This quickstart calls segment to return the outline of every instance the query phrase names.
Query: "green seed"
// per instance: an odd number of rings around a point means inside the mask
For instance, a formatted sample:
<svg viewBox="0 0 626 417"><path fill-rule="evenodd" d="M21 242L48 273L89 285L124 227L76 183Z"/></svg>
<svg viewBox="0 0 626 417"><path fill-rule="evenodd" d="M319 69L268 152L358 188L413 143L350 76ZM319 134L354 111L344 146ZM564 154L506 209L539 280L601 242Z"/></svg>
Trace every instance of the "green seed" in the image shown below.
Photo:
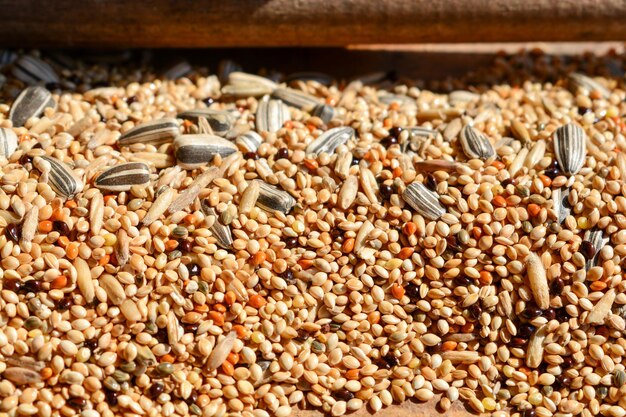
<svg viewBox="0 0 626 417"><path fill-rule="evenodd" d="M157 364L156 370L158 374L164 377L170 375L174 372L174 368L172 364L170 363L162 363L158 365Z"/></svg>

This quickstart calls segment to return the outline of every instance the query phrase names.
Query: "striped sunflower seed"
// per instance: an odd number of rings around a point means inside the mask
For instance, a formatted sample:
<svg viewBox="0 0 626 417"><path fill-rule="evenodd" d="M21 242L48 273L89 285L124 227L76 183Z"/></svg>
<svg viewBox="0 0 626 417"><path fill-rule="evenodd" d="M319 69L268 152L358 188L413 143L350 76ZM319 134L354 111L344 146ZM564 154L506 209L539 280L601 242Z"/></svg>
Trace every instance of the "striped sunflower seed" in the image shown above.
<svg viewBox="0 0 626 417"><path fill-rule="evenodd" d="M461 130L460 137L461 145L464 152L468 158L487 160L495 157L495 151L492 144L486 136L469 125L467 125Z"/></svg>
<svg viewBox="0 0 626 417"><path fill-rule="evenodd" d="M14 51L10 50L6 49L8 50L0 50L0 69L2 69L7 66L11 64L16 60L18 56L17 55Z"/></svg>
<svg viewBox="0 0 626 417"><path fill-rule="evenodd" d="M18 139L16 133L12 129L4 128L0 128L0 157L4 157L8 160L17 148L18 144Z"/></svg>
<svg viewBox="0 0 626 417"><path fill-rule="evenodd" d="M274 91L278 86L275 82L265 77L260 76L243 72L236 71L229 74L228 81L229 85L230 84L253 83L265 86L268 90Z"/></svg>
<svg viewBox="0 0 626 417"><path fill-rule="evenodd" d="M555 130L553 143L555 155L562 171L567 174L574 175L580 171L585 162L586 152L586 136L584 130L579 126L569 123Z"/></svg>
<svg viewBox="0 0 626 417"><path fill-rule="evenodd" d="M56 103L53 98L51 93L43 87L37 86L28 87L21 92L12 105L9 114L9 118L12 122L14 127L22 127L29 118L41 116L45 108L56 108Z"/></svg>
<svg viewBox="0 0 626 417"><path fill-rule="evenodd" d="M296 203L296 200L288 193L274 186L270 185L263 181L257 180L259 184L259 194L256 205L270 212L277 211L287 214L293 207Z"/></svg>
<svg viewBox="0 0 626 417"><path fill-rule="evenodd" d="M202 211L205 216L212 216L216 218L213 223L209 229L213 235L216 239L217 245L224 249L229 249L232 247L233 241L231 232L230 227L226 225L221 222L219 217L214 210L209 204L208 200L203 200L201 204Z"/></svg>
<svg viewBox="0 0 626 417"><path fill-rule="evenodd" d="M121 146L129 146L138 143L157 145L165 143L172 142L180 133L179 123L173 118L164 118L139 124L122 135L118 140L118 144Z"/></svg>
<svg viewBox="0 0 626 417"><path fill-rule="evenodd" d="M206 134L192 134L190 135L183 135L179 137L174 141L175 155L179 165L185 169L194 169L205 165L211 161L214 156L218 154L223 157L227 156L237 151L236 145L229 141L220 137Z"/></svg>
<svg viewBox="0 0 626 417"><path fill-rule="evenodd" d="M258 97L270 94L278 87L276 83L264 77L237 71L229 73L228 78L228 84L222 88L222 94L227 96L242 97L246 97L250 96L254 97Z"/></svg>
<svg viewBox="0 0 626 417"><path fill-rule="evenodd" d="M13 64L12 71L13 75L21 81L29 85L55 83L59 83L60 79L52 67L41 59L28 55L24 55Z"/></svg>
<svg viewBox="0 0 626 417"><path fill-rule="evenodd" d="M379 93L378 97L378 101L386 105L399 104L400 106L413 107L417 107L416 103L414 99L405 95L391 94L393 93L383 92L384 93Z"/></svg>
<svg viewBox="0 0 626 417"><path fill-rule="evenodd" d="M598 257L600 252L609 241L609 237L604 237L604 230L595 228L595 229L586 231L583 240L590 243L594 251L593 256L587 260L585 266L585 270L588 271L594 266L598 263Z"/></svg>
<svg viewBox="0 0 626 417"><path fill-rule="evenodd" d="M111 167L99 175L94 181L94 185L101 190L113 192L129 191L133 185L148 185L150 181L150 169L145 163L139 162L130 162Z"/></svg>
<svg viewBox="0 0 626 417"><path fill-rule="evenodd" d="M201 109L190 110L177 114L178 118L190 120L198 123L199 118L205 118L208 122L215 135L222 136L226 135L231 129L237 117L230 111L218 110L205 108Z"/></svg>
<svg viewBox="0 0 626 417"><path fill-rule="evenodd" d="M236 62L229 59L224 59L219 62L217 72L219 79L222 83L226 83L231 73L236 72L241 72L243 68Z"/></svg>
<svg viewBox="0 0 626 417"><path fill-rule="evenodd" d="M325 104L319 104L312 110L311 115L315 117L318 117L326 124L330 122L334 118L335 114L335 110L332 106Z"/></svg>
<svg viewBox="0 0 626 417"><path fill-rule="evenodd" d="M256 152L260 146L263 141L263 139L257 132L253 131L250 131L238 136L235 141L236 145L245 152Z"/></svg>
<svg viewBox="0 0 626 417"><path fill-rule="evenodd" d="M322 134L307 146L306 151L307 154L313 154L318 155L325 152L325 153L332 154L341 145L349 141L355 134L354 128L348 127L337 127L327 131Z"/></svg>
<svg viewBox="0 0 626 417"><path fill-rule="evenodd" d="M572 93L577 94L579 90L583 90L587 95L593 91L599 92L605 100L610 97L610 91L605 87L596 81L589 77L583 74L579 73L571 73L568 78L569 78L569 83Z"/></svg>
<svg viewBox="0 0 626 417"><path fill-rule="evenodd" d="M329 75L324 73L314 72L297 72L299 73L294 73L287 76L285 81L288 83L295 81L300 81L304 82L313 81L325 86L330 86L333 82L333 78Z"/></svg>
<svg viewBox="0 0 626 417"><path fill-rule="evenodd" d="M293 107L309 112L315 107L321 103L320 100L315 97L292 88L278 88L271 93L273 98L281 100L286 104Z"/></svg>
<svg viewBox="0 0 626 417"><path fill-rule="evenodd" d="M401 135L400 149L404 153L417 153L425 144L429 139L433 139L437 136L437 132L431 129L422 127L411 127L406 129L409 135Z"/></svg>
<svg viewBox="0 0 626 417"><path fill-rule="evenodd" d="M47 174L50 185L57 193L67 198L69 198L82 191L84 186L82 180L77 177L70 168L64 163L55 158L47 156L42 156L43 164L33 161L35 166L43 166Z"/></svg>
<svg viewBox="0 0 626 417"><path fill-rule="evenodd" d="M561 187L552 190L551 198L553 202L553 207L552 209L556 217L559 224L563 223L563 222L571 212L571 206L569 202L570 187Z"/></svg>
<svg viewBox="0 0 626 417"><path fill-rule="evenodd" d="M265 132L275 133L283 126L286 121L291 120L287 106L280 100L272 99L268 96L264 96L262 100L258 104L255 118L256 130L258 133Z"/></svg>
<svg viewBox="0 0 626 417"><path fill-rule="evenodd" d="M167 79L174 80L184 77L192 71L192 68L189 62L184 60L175 64L162 73L163 77Z"/></svg>
<svg viewBox="0 0 626 417"><path fill-rule="evenodd" d="M446 212L445 208L441 205L438 195L424 186L421 182L415 182L406 187L406 188L402 194L403 199L415 210L424 217L430 220L437 220Z"/></svg>

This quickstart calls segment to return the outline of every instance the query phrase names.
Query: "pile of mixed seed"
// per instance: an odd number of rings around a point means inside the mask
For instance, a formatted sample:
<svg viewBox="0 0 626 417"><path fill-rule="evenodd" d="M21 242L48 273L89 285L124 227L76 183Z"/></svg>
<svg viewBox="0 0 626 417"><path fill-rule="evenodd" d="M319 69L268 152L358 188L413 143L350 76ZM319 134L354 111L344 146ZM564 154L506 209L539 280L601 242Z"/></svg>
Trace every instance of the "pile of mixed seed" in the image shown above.
<svg viewBox="0 0 626 417"><path fill-rule="evenodd" d="M414 398L445 412L457 401L478 413L527 417L626 416L626 281L622 281L622 255L626 255L626 106L622 57L557 58L534 52L498 58L493 67L457 80L443 80L432 85L390 80L380 73L337 83L324 74L260 75L246 73L233 62L224 62L214 76L183 61L161 74L121 56L95 64L60 53L0 53L2 89L0 95L0 416L197 416L288 417L299 407L314 406L335 417L363 408L373 411Z"/></svg>

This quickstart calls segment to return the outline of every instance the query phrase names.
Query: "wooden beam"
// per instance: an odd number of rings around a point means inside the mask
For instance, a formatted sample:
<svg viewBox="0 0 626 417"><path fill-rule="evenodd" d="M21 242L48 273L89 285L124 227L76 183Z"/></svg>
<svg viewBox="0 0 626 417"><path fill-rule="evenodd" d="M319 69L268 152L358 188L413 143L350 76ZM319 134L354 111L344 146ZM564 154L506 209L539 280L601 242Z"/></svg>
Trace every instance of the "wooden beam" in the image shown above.
<svg viewBox="0 0 626 417"><path fill-rule="evenodd" d="M463 42L560 41L597 41L626 39L626 2L619 0L425 0L398 1L394 0L228 0L153 0L148 2L121 0L56 0L52 3L42 0L0 0L0 45L14 47L185 47L302 46L343 46L356 43L367 44Z"/></svg>

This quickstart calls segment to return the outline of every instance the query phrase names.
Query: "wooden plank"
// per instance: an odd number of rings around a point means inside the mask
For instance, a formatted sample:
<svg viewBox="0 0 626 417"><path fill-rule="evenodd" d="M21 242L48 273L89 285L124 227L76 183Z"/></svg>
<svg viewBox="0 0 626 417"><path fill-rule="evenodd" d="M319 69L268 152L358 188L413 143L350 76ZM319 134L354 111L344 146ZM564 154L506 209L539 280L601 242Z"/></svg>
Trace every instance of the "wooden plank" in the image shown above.
<svg viewBox="0 0 626 417"><path fill-rule="evenodd" d="M53 4L43 0L0 0L0 45L16 47L197 47L286 46L342 46L358 43L486 42L533 41L579 41L622 40L626 38L626 2L619 0L418 0L406 1L384 0L306 0L235 0L225 1L203 0L191 1L153 0L149 2L120 0L56 0Z"/></svg>

